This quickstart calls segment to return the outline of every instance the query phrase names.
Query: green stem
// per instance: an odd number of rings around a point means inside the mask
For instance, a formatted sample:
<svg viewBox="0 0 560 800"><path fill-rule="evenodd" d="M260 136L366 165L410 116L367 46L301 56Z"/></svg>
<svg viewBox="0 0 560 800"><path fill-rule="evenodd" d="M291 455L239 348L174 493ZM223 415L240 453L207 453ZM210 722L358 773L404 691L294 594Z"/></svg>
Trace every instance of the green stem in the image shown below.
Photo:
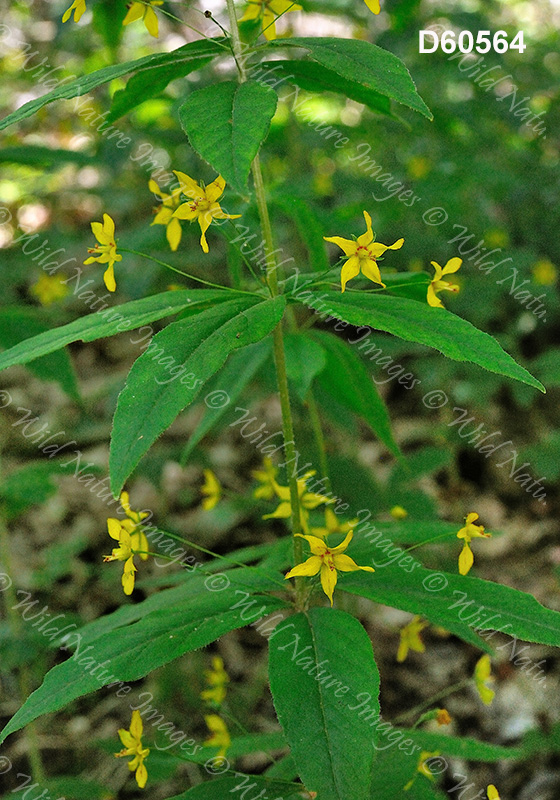
<svg viewBox="0 0 560 800"><path fill-rule="evenodd" d="M6 615L11 631L15 638L21 639L23 632L21 619L16 609L18 602L15 590L11 581L12 569L8 532L2 517L0 515L0 559L5 565L6 573L10 583L3 592ZM40 748L35 723L31 722L26 726L24 734L27 739L29 760L33 779L36 783L45 784L45 775L41 758ZM22 663L17 669L17 674L21 701L25 702L31 693L31 682L29 670L26 663Z"/></svg>
<svg viewBox="0 0 560 800"><path fill-rule="evenodd" d="M280 320L273 333L274 356L281 407L284 450L287 465L293 465L287 469L290 495L294 561L296 565L303 561L302 539L296 535L302 533L299 497L296 473L293 467L297 462L297 453L295 444L286 366L282 321ZM265 245L267 282L273 298L280 294L277 271L277 265L274 253L273 236L259 156L257 154L252 165L252 172L258 212ZM242 49L236 17L234 0L227 0L233 48L238 69L240 84L247 80L242 59ZM296 589L296 607L303 610L305 603L305 580L300 577L295 579Z"/></svg>
<svg viewBox="0 0 560 800"><path fill-rule="evenodd" d="M392 720L392 724L396 724L402 722L410 716L420 713L433 704L440 700L444 699L454 693L460 691L473 684L471 679L466 679L436 694L421 704L414 707L399 715Z"/></svg>
<svg viewBox="0 0 560 800"><path fill-rule="evenodd" d="M255 296L255 292L248 292L218 284L213 283L188 273L182 271L165 262L162 261L150 255L135 250L119 247L120 252L133 254L147 259L152 261L196 282L218 289L238 293L242 293Z"/></svg>

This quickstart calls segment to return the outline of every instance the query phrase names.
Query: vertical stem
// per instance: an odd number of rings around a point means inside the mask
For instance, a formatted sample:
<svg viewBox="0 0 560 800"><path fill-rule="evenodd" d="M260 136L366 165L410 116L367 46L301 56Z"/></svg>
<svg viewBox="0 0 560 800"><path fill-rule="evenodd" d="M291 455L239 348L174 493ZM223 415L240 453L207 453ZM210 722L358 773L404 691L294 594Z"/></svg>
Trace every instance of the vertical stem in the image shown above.
<svg viewBox="0 0 560 800"><path fill-rule="evenodd" d="M280 321L273 332L274 357L281 408L285 458L288 466L287 470L290 496L294 562L297 566L303 559L302 540L296 535L302 532L298 486L294 467L296 463L297 453L295 445L285 357L282 321ZM277 265L274 253L273 236L259 156L257 154L252 165L252 173L261 228L264 240L266 259L266 275L271 295L276 298L280 293L277 271ZM242 49L235 11L234 0L227 0L227 4L234 57L237 65L240 84L246 81ZM296 606L302 610L305 603L305 581L300 577L295 579L296 591Z"/></svg>

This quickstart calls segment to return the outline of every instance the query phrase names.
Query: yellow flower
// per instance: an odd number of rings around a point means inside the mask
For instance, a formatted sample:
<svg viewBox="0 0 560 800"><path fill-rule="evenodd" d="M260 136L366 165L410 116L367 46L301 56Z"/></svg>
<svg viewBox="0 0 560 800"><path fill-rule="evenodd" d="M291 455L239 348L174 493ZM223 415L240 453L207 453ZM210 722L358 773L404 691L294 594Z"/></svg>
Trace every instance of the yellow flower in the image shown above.
<svg viewBox="0 0 560 800"><path fill-rule="evenodd" d="M323 538L330 534L337 533L343 533L345 534L354 528L359 524L359 519L354 519L348 522L344 523L340 521L335 513L329 508L325 508L325 527L319 528L311 528L311 533L319 538Z"/></svg>
<svg viewBox="0 0 560 800"><path fill-rule="evenodd" d="M337 583L337 570L343 572L361 570L371 572L376 571L371 567L359 566L348 556L344 552L352 539L354 533L350 531L342 543L336 547L328 547L324 541L316 536L296 534L296 536L306 539L309 543L312 554L306 561L294 567L286 574L285 579L301 576L314 576L320 572L320 579L323 590L329 599L332 607L334 590Z"/></svg>
<svg viewBox="0 0 560 800"><path fill-rule="evenodd" d="M78 22L86 10L86 4L85 0L74 0L70 7L66 10L62 18L63 23L67 22L71 15L74 10L74 21Z"/></svg>
<svg viewBox="0 0 560 800"><path fill-rule="evenodd" d="M379 284L385 289L376 260L388 249L396 250L401 248L404 242L402 238L397 241L390 247L374 241L374 236L371 225L371 216L364 210L364 216L367 228L366 232L358 237L356 241L345 239L341 237L322 237L327 241L335 244L342 249L347 259L341 270L341 282L342 292L345 291L346 283L351 279L357 276L360 272L373 282Z"/></svg>
<svg viewBox="0 0 560 800"><path fill-rule="evenodd" d="M149 516L149 512L137 512L132 510L130 506L128 492L123 491L120 496L120 504L129 519L123 520L116 520L130 535L133 552L139 554L141 559L145 561L149 557L147 552L149 547L147 538L141 526L142 521Z"/></svg>
<svg viewBox="0 0 560 800"><path fill-rule="evenodd" d="M392 507L390 511L390 515L396 520L402 520L408 517L408 512L401 506L397 505Z"/></svg>
<svg viewBox="0 0 560 800"><path fill-rule="evenodd" d="M148 0L148 2L132 2L122 24L125 26L137 20L142 19L147 30L154 38L158 38L159 31L158 28L158 18L152 6L163 6L163 0Z"/></svg>
<svg viewBox="0 0 560 800"><path fill-rule="evenodd" d="M178 219L172 215L180 204L180 198L181 188L174 189L171 194L167 194L161 191L157 183L152 178L149 182L150 191L160 198L162 201L161 205L154 209L156 216L150 225L166 225L166 237L170 246L172 251L176 251L180 243L182 235L181 225Z"/></svg>
<svg viewBox="0 0 560 800"><path fill-rule="evenodd" d="M498 792L495 786L491 784L487 788L487 792L488 800L500 800L500 797Z"/></svg>
<svg viewBox="0 0 560 800"><path fill-rule="evenodd" d="M119 729L118 733L121 741L125 748L118 753L115 753L115 758L132 756L132 760L128 762L129 771L135 771L136 782L140 788L144 788L146 784L148 775L146 768L143 762L149 754L149 748L142 748L142 743L141 739L143 731L143 726L139 710L133 710L130 728L131 730Z"/></svg>
<svg viewBox="0 0 560 800"><path fill-rule="evenodd" d="M209 250L205 235L208 228L214 219L233 219L238 218L242 215L229 215L223 212L217 200L221 197L225 188L225 181L220 175L206 187L200 185L183 172L174 171L181 184L180 191L188 197L189 201L182 204L172 213L175 218L193 221L197 219L201 229L201 236L200 243L204 252L208 254Z"/></svg>
<svg viewBox="0 0 560 800"><path fill-rule="evenodd" d="M50 276L46 274L42 274L34 285L32 285L30 290L40 303L45 306L50 305L60 299L64 298L69 292L69 288L61 280L60 276Z"/></svg>
<svg viewBox="0 0 560 800"><path fill-rule="evenodd" d="M404 791L407 791L411 788L419 774L424 776L431 780L434 780L434 776L429 766L428 762L430 759L440 755L439 751L432 752L426 751L422 751L419 757L416 774L414 776L404 787Z"/></svg>
<svg viewBox="0 0 560 800"><path fill-rule="evenodd" d="M537 284L548 286L552 285L556 282L557 274L556 268L550 260L546 259L538 260L533 266L532 271L533 278Z"/></svg>
<svg viewBox="0 0 560 800"><path fill-rule="evenodd" d="M201 488L201 492L205 497L202 503L203 508L208 511L214 508L218 503L221 497L221 485L213 472L208 469L204 469L203 473L205 478L205 482Z"/></svg>
<svg viewBox="0 0 560 800"><path fill-rule="evenodd" d="M423 622L419 616L415 616L411 621L400 630L400 641L397 656L397 662L404 662L410 650L421 653L425 651L425 646L420 637L421 631L428 627L429 623Z"/></svg>
<svg viewBox="0 0 560 800"><path fill-rule="evenodd" d="M476 688L484 704L490 705L496 693L486 684L495 682L491 672L491 665L490 658L486 653L478 661L475 667L474 673L474 677Z"/></svg>
<svg viewBox="0 0 560 800"><path fill-rule="evenodd" d="M216 757L224 757L231 743L230 736L225 722L216 714L205 716L206 724L212 735L203 743L207 746L220 747Z"/></svg>
<svg viewBox="0 0 560 800"><path fill-rule="evenodd" d="M114 274L114 263L122 260L122 255L118 254L114 237L115 231L115 225L113 219L107 214L103 214L103 223L97 222L90 223L93 233L99 244L92 248L88 249L89 253L97 254L87 259L83 263L86 265L96 262L109 265L104 274L104 281L107 289L111 292L116 291L116 284Z"/></svg>
<svg viewBox="0 0 560 800"><path fill-rule="evenodd" d="M109 518L107 521L109 536L119 542L119 547L112 550L112 554L103 557L103 562L108 562L116 560L124 561L122 581L123 590L126 595L130 595L134 588L135 576L136 568L133 561L132 537L128 530L123 526L119 520Z"/></svg>
<svg viewBox="0 0 560 800"><path fill-rule="evenodd" d="M462 263L462 259L455 257L448 260L443 268L435 261L430 262L435 269L435 275L428 287L427 296L428 304L433 307L444 307L441 301L436 295L441 291L450 291L456 293L459 291L459 286L442 280L443 275L451 274L458 271Z"/></svg>
<svg viewBox="0 0 560 800"><path fill-rule="evenodd" d="M474 538L482 537L487 538L491 537L491 533L485 532L483 526L473 524L475 520L480 516L476 513L470 512L465 519L465 526L458 531L457 536L459 538L464 539L464 545L459 557L458 565L460 574L465 576L470 570L474 561L474 557L470 545L470 541Z"/></svg>
<svg viewBox="0 0 560 800"><path fill-rule="evenodd" d="M448 725L451 723L452 719L449 713L446 709L438 709L435 717L437 724L441 726L444 725Z"/></svg>
<svg viewBox="0 0 560 800"><path fill-rule="evenodd" d="M212 660L212 670L205 670L205 676L207 684L211 687L202 691L200 697L207 702L212 702L219 706L223 702L226 696L226 687L229 682L229 678L225 670L222 658L218 656L214 656Z"/></svg>
<svg viewBox="0 0 560 800"><path fill-rule="evenodd" d="M316 493L310 492L307 487L307 482L315 473L315 471L308 471L302 478L297 479L298 493L300 509L300 519L303 531L308 532L309 510L313 510L322 504L332 503L333 499ZM289 487L285 487L280 485L274 481L275 492L281 501L278 507L272 514L264 515L263 519L279 518L283 519L287 519L291 517L292 511Z"/></svg>
<svg viewBox="0 0 560 800"><path fill-rule="evenodd" d="M302 10L302 6L290 0L249 0L248 5L241 22L251 20L262 18L262 31L264 35L268 40L272 40L276 39L276 28L275 24L276 18L289 12Z"/></svg>
<svg viewBox="0 0 560 800"><path fill-rule="evenodd" d="M262 499L271 500L275 494L275 480L279 470L274 466L272 460L268 457L263 458L263 465L262 469L252 471L251 474L260 484L253 492L254 499Z"/></svg>

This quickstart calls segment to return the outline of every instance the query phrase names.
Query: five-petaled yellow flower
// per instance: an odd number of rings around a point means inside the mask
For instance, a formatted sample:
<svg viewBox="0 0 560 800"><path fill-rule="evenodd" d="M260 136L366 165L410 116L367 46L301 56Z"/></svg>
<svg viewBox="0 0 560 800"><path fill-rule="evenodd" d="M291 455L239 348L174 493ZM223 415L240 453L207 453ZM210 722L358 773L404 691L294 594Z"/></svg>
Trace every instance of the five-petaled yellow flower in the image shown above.
<svg viewBox="0 0 560 800"><path fill-rule="evenodd" d="M495 682L491 674L491 664L489 655L485 654L478 661L475 667L474 674L475 686L484 704L490 705L496 693L486 684Z"/></svg>
<svg viewBox="0 0 560 800"><path fill-rule="evenodd" d="M396 250L401 248L404 242L403 238L396 241L393 245L389 246L374 241L374 236L371 224L371 216L364 210L364 217L366 222L367 230L354 241L338 237L323 237L326 241L334 243L342 249L347 259L341 270L341 288L344 293L347 282L361 273L371 281L381 285L384 289L386 285L382 282L377 260L387 249Z"/></svg>
<svg viewBox="0 0 560 800"><path fill-rule="evenodd" d="M358 566L350 556L343 554L353 537L354 532L350 531L342 543L336 547L330 547L320 538L310 535L294 534L297 536L306 539L309 543L312 554L306 561L294 567L286 574L285 579L301 576L314 576L320 572L320 579L323 590L329 599L332 607L334 590L337 583L337 571L346 572L360 570L371 572L375 571L372 567Z"/></svg>
<svg viewBox="0 0 560 800"><path fill-rule="evenodd" d="M203 690L200 695L201 699L219 705L223 702L226 696L226 688L230 678L224 668L224 664L222 658L215 655L212 659L212 670L205 670L205 676L207 684L210 688Z"/></svg>
<svg viewBox="0 0 560 800"><path fill-rule="evenodd" d="M276 39L276 28L275 24L276 18L289 12L302 10L302 6L290 0L249 0L248 5L241 22L251 20L262 18L262 31L264 35L268 40L272 40Z"/></svg>
<svg viewBox="0 0 560 800"><path fill-rule="evenodd" d="M149 182L150 191L160 198L162 202L158 207L154 209L156 216L150 225L166 225L166 236L172 251L176 251L180 243L182 235L182 229L179 219L173 216L174 212L180 205L180 200L181 188L173 189L170 195L161 191L157 183L152 178Z"/></svg>
<svg viewBox="0 0 560 800"><path fill-rule="evenodd" d="M415 616L411 621L400 630L400 641L397 656L397 662L403 662L406 658L410 649L411 650L422 653L425 651L425 646L420 637L420 633L430 624L421 620L420 616Z"/></svg>
<svg viewBox="0 0 560 800"><path fill-rule="evenodd" d="M178 219L193 220L197 219L202 232L200 243L204 252L208 254L209 250L205 235L208 228L214 219L233 219L238 218L242 215L229 215L222 211L218 201L225 189L225 181L220 175L206 187L200 185L183 172L174 171L181 185L181 192L189 198L188 202L183 203L174 211L173 216Z"/></svg>
<svg viewBox="0 0 560 800"><path fill-rule="evenodd" d="M268 456L263 459L263 464L262 468L251 472L252 477L256 479L260 485L253 490L253 498L260 499L271 500L275 495L276 477L278 473L278 469L274 465L271 459Z"/></svg>
<svg viewBox="0 0 560 800"><path fill-rule="evenodd" d="M437 295L440 291L449 291L457 293L460 287L456 284L452 284L442 279L443 275L451 274L458 271L462 263L462 259L455 257L448 260L443 269L437 262L433 261L431 263L435 270L435 275L428 287L427 294L427 300L429 305L433 307L438 307L445 308Z"/></svg>
<svg viewBox="0 0 560 800"><path fill-rule="evenodd" d="M297 479L297 483L300 509L300 520L302 528L305 532L309 531L308 523L309 519L309 510L313 510L322 504L327 504L335 501L331 498L327 497L317 493L310 492L307 486L307 482L315 473L315 471L309 471L301 478ZM275 491L281 502L273 513L264 515L262 519L269 519L274 518L287 519L291 517L292 511L289 487L280 486L275 480L274 485Z"/></svg>
<svg viewBox="0 0 560 800"><path fill-rule="evenodd" d="M123 491L120 496L119 500L122 508L125 512L127 519L123 520L116 520L131 536L131 543L134 553L138 553L143 561L148 560L148 540L142 528L141 524L144 519L149 516L149 512L138 512L131 509L128 492Z"/></svg>
<svg viewBox="0 0 560 800"><path fill-rule="evenodd" d="M62 18L63 23L67 22L71 15L73 10L74 14L74 21L78 22L86 10L86 4L85 0L74 0L70 7L66 10Z"/></svg>
<svg viewBox="0 0 560 800"><path fill-rule="evenodd" d="M115 757L125 757L132 756L132 760L127 763L130 771L135 771L136 782L140 788L144 788L146 784L148 775L144 762L150 752L149 748L143 748L141 739L143 731L143 724L139 710L133 710L130 728L131 730L119 729L118 733L124 749L118 753L115 753Z"/></svg>
<svg viewBox="0 0 560 800"><path fill-rule="evenodd" d="M43 274L39 278L36 283L32 285L30 291L42 305L47 306L68 295L70 288L62 281L60 276Z"/></svg>
<svg viewBox="0 0 560 800"><path fill-rule="evenodd" d="M324 538L329 535L335 533L345 534L354 528L359 524L359 519L356 518L347 522L342 522L332 510L328 507L324 509L325 519L325 527L319 527L311 528L311 534L320 538Z"/></svg>
<svg viewBox="0 0 560 800"><path fill-rule="evenodd" d="M225 722L216 714L205 716L206 724L212 735L203 743L207 746L211 746L220 748L217 754L217 758L224 757L231 743L230 736Z"/></svg>
<svg viewBox="0 0 560 800"><path fill-rule="evenodd" d="M487 786L487 792L488 800L500 800L500 797L498 792L496 788L493 784Z"/></svg>
<svg viewBox="0 0 560 800"><path fill-rule="evenodd" d="M119 520L111 518L107 520L109 536L119 542L119 547L112 550L112 554L103 557L103 562L108 562L116 560L124 561L122 581L123 590L126 595L130 595L134 589L135 575L136 569L133 559L134 554L132 544L132 536Z"/></svg>
<svg viewBox="0 0 560 800"><path fill-rule="evenodd" d="M114 274L114 263L122 260L122 255L117 253L115 239L115 225L113 219L107 214L103 214L103 223L97 222L91 223L92 231L99 244L92 248L88 249L88 252L96 254L87 259L83 262L86 266L96 261L102 264L109 264L104 274L104 281L107 288L110 292L116 291L116 284Z"/></svg>
<svg viewBox="0 0 560 800"><path fill-rule="evenodd" d="M132 2L122 24L125 26L137 20L142 19L147 30L154 38L158 38L159 32L158 18L152 6L159 6L163 5L163 0L148 0L148 2Z"/></svg>
<svg viewBox="0 0 560 800"><path fill-rule="evenodd" d="M201 494L205 496L204 500L202 502L202 506L204 510L208 511L214 508L218 503L221 497L221 485L214 473L208 469L204 469L203 473L205 478L205 482L201 488Z"/></svg>
<svg viewBox="0 0 560 800"><path fill-rule="evenodd" d="M479 517L478 513L470 512L465 519L465 526L459 530L456 537L464 539L463 549L460 554L458 562L460 575L466 575L470 570L474 561L473 553L470 547L470 541L474 538L489 538L492 534L485 531L483 526L473 524Z"/></svg>

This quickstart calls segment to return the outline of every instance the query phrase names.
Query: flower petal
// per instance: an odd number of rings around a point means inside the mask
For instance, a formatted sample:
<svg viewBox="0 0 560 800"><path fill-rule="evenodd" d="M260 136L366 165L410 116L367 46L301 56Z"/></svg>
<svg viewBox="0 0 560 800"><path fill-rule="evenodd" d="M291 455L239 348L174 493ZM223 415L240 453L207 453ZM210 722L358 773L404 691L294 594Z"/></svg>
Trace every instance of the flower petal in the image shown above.
<svg viewBox="0 0 560 800"><path fill-rule="evenodd" d="M166 229L166 236L172 251L176 251L180 243L182 236L182 229L179 220L176 218L172 218L169 222Z"/></svg>
<svg viewBox="0 0 560 800"><path fill-rule="evenodd" d="M122 24L126 26L127 25L142 18L144 13L144 4L137 2L133 2L126 15L124 19Z"/></svg>
<svg viewBox="0 0 560 800"><path fill-rule="evenodd" d="M206 187L206 197L209 202L212 203L216 202L223 193L225 188L226 183L222 176L218 175L216 179Z"/></svg>
<svg viewBox="0 0 560 800"><path fill-rule="evenodd" d="M463 548L459 557L458 563L459 571L461 575L467 575L471 568L474 562L474 556L470 547L468 543L464 542Z"/></svg>
<svg viewBox="0 0 560 800"><path fill-rule="evenodd" d="M304 562L294 567L285 575L285 579L302 576L313 576L317 574L321 568L322 560L320 557L313 555Z"/></svg>
<svg viewBox="0 0 560 800"><path fill-rule="evenodd" d="M385 284L383 283L378 265L374 259L362 259L360 264L361 268L361 272L370 280L375 283L380 285L385 289Z"/></svg>
<svg viewBox="0 0 560 800"><path fill-rule="evenodd" d="M347 282L358 275L360 271L360 261L357 256L353 255L346 261L341 270L341 289L344 293Z"/></svg>
<svg viewBox="0 0 560 800"><path fill-rule="evenodd" d="M330 552L334 554L342 553L348 546L353 537L353 531L349 531L346 536L342 543L337 546L333 548L329 548Z"/></svg>
<svg viewBox="0 0 560 800"><path fill-rule="evenodd" d="M452 257L454 258L449 259L442 271L442 275L454 273L459 270L462 264L462 259L457 257Z"/></svg>
<svg viewBox="0 0 560 800"><path fill-rule="evenodd" d="M138 710L133 710L130 728L130 732L137 740L141 739L143 732L143 725L141 715Z"/></svg>
<svg viewBox="0 0 560 800"><path fill-rule="evenodd" d="M116 290L116 283L114 273L114 262L111 262L108 267L103 276L104 282L108 291L113 292Z"/></svg>
<svg viewBox="0 0 560 800"><path fill-rule="evenodd" d="M379 0L365 0L366 5L370 11L371 11L376 15L380 13L380 5Z"/></svg>
<svg viewBox="0 0 560 800"><path fill-rule="evenodd" d="M346 256L354 255L357 249L357 244L354 240L350 240L340 237L323 237L325 241L331 242L337 245L341 249L342 249Z"/></svg>
<svg viewBox="0 0 560 800"><path fill-rule="evenodd" d="M152 7L147 7L145 12L144 19L144 24L146 28L152 37L158 38L159 33L158 20L157 16L155 12Z"/></svg>
<svg viewBox="0 0 560 800"><path fill-rule="evenodd" d="M364 210L363 214L366 222L366 232L358 237L357 241L360 246L366 246L370 245L373 241L374 237L372 229L372 222L371 217L368 212Z"/></svg>
<svg viewBox="0 0 560 800"><path fill-rule="evenodd" d="M439 307L444 308L443 304L437 295L434 286L434 282L431 282L428 287L427 294L427 298L428 304L432 307Z"/></svg>
<svg viewBox="0 0 560 800"><path fill-rule="evenodd" d="M337 573L335 568L331 569L327 564L323 563L321 569L320 579L323 590L330 600L331 608L333 604L333 595L337 580Z"/></svg>

